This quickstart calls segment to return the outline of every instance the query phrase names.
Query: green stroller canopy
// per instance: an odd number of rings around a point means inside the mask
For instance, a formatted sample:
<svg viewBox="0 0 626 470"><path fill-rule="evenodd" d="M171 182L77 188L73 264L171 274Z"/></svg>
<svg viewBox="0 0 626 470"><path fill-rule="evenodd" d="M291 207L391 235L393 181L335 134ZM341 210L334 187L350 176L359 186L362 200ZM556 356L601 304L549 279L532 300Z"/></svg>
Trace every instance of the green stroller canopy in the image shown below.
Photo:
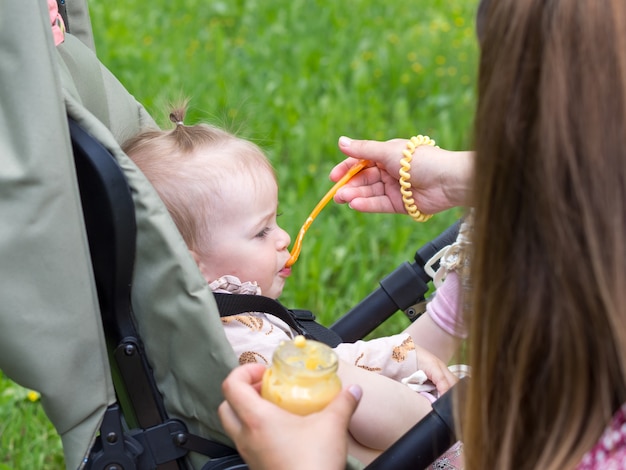
<svg viewBox="0 0 626 470"><path fill-rule="evenodd" d="M169 415L185 422L191 432L230 444L215 413L222 399L220 386L224 377L236 364L236 358L223 333L213 296L156 193L119 147L119 142L134 132L155 124L145 110L100 63L95 55L85 0L67 0L69 23L79 37L69 34L61 45L54 47L46 1L3 2L1 37L0 104L2 151L0 155L0 263L3 281L0 285L0 368L18 384L41 392L43 407L62 438L67 468L80 468L94 440L106 408L116 400L100 317L68 132L67 115L77 121L118 159L130 184L136 208L137 248L133 279L132 303L137 325ZM194 467L207 459L196 455Z"/></svg>

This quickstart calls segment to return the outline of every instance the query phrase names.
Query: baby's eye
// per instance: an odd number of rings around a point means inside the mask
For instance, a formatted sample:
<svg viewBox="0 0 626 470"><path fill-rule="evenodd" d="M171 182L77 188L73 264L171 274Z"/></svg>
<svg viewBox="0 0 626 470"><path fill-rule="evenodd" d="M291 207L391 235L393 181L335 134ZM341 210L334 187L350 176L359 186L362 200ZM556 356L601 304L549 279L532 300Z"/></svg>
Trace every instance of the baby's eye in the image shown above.
<svg viewBox="0 0 626 470"><path fill-rule="evenodd" d="M263 229L254 236L257 238L265 238L268 234L270 230L267 226L266 228Z"/></svg>

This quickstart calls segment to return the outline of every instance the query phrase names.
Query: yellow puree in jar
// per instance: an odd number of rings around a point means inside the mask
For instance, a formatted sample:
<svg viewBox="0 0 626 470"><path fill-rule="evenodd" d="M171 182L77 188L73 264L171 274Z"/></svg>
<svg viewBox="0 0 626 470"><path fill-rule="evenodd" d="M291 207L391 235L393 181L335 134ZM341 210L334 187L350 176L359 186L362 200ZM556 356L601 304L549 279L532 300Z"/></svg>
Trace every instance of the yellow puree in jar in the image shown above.
<svg viewBox="0 0 626 470"><path fill-rule="evenodd" d="M336 373L338 366L338 360L335 352L325 344L310 340L306 340L303 336L297 336L293 341L282 343L274 353L272 367L268 368L263 377L261 394L265 398L286 410L299 415L304 415L321 410L332 400L341 389L341 383Z"/></svg>

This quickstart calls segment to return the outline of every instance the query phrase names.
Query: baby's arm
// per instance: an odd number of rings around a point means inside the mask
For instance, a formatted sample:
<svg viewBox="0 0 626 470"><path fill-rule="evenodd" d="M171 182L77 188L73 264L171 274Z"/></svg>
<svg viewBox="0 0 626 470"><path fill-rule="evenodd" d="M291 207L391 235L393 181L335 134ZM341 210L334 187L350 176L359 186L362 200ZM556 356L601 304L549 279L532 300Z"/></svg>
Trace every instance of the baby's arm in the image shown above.
<svg viewBox="0 0 626 470"><path fill-rule="evenodd" d="M465 333L461 320L460 298L461 288L457 272L450 272L433 299L427 306L427 312L421 316L400 334L352 343L342 343L335 348L340 358L349 363L399 381L420 369L420 348L426 349L447 365L458 350ZM440 391L441 387L434 381Z"/></svg>
<svg viewBox="0 0 626 470"><path fill-rule="evenodd" d="M431 410L431 405L427 398L398 382L388 378L340 361L339 374L343 384L359 384L363 391L363 397L350 423L349 430L355 441L366 449L357 450L351 445L350 453L365 463L386 449L418 422ZM442 362L440 369L436 374L445 374L451 386L455 379ZM427 367L432 371L433 367Z"/></svg>
<svg viewBox="0 0 626 470"><path fill-rule="evenodd" d="M400 334L351 343L343 343L334 348L339 357L348 363L385 376L398 381L410 376L419 369L424 369L420 365L420 348L428 350L447 365L458 350L464 331L460 319L459 296L460 292L459 279L457 273L451 272L438 290L436 297L427 305L427 312L420 317Z"/></svg>
<svg viewBox="0 0 626 470"><path fill-rule="evenodd" d="M443 284L437 289L434 299L428 303L426 313L422 315L404 331L410 334L415 344L427 349L434 354L446 364L450 361L458 349L462 340L466 335L462 322L462 313L460 301L461 289L459 277L456 272L449 272Z"/></svg>
<svg viewBox="0 0 626 470"><path fill-rule="evenodd" d="M437 324L429 314L426 313L422 315L405 330L410 334L415 344L424 348L436 355L442 361L447 364L452 360L460 345L461 339L448 333Z"/></svg>

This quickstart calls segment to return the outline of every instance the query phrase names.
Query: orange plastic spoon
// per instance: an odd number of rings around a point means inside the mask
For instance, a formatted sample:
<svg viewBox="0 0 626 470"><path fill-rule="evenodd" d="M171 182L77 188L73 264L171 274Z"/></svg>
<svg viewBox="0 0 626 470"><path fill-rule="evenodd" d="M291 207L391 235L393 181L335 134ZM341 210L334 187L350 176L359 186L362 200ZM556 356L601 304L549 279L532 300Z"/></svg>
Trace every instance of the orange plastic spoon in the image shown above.
<svg viewBox="0 0 626 470"><path fill-rule="evenodd" d="M297 260L301 250L302 242L304 235L314 220L333 197L340 187L344 185L355 175L371 163L369 160L360 160L359 162L349 169L347 173L325 194L315 207L301 228L296 239L289 258L285 266L290 268Z"/></svg>

